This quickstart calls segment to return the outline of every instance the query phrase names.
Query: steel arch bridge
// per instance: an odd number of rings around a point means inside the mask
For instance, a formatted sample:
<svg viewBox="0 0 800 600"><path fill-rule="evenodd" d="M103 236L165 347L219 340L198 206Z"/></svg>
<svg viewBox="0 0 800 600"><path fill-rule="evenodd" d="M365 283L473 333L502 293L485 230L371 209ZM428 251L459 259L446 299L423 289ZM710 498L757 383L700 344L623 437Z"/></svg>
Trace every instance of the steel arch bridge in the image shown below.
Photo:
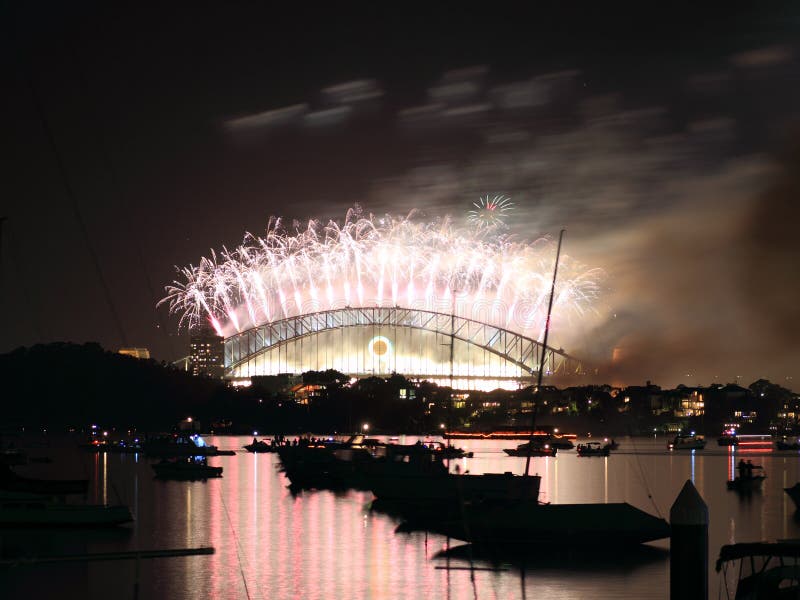
<svg viewBox="0 0 800 600"><path fill-rule="evenodd" d="M227 376L232 376L237 368L258 356L268 353L288 344L329 331L360 327L389 328L404 328L434 333L456 341L462 342L490 353L518 367L523 376L531 376L537 373L544 352L544 373L567 375L584 373L581 361L559 350L544 346L536 340L505 329L467 318L433 311L395 307L376 307L360 308L347 307L291 317L258 326L225 339L225 368Z"/></svg>

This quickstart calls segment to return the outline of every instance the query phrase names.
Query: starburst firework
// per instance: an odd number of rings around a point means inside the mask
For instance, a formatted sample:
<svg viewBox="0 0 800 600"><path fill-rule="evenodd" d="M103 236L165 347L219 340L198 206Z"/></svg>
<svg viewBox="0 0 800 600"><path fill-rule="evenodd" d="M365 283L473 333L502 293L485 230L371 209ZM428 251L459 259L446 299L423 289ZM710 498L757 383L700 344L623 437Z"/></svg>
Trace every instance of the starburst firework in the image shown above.
<svg viewBox="0 0 800 600"><path fill-rule="evenodd" d="M480 198L477 202L473 202L474 209L468 211L467 216L469 221L479 229L500 228L505 227L505 218L513 211L514 204L509 198L501 195L496 195L490 198L488 195Z"/></svg>

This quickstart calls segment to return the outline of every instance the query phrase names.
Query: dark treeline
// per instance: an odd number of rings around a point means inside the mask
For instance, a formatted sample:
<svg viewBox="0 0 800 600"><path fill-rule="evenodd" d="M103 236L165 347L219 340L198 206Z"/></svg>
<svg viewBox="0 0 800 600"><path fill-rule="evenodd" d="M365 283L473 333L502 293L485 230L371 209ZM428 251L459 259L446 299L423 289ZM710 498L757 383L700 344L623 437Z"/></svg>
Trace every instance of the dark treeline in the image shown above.
<svg viewBox="0 0 800 600"><path fill-rule="evenodd" d="M151 360L143 360L105 351L97 344L55 343L17 349L0 357L0 373L3 389L1 402L4 425L53 426L78 426L96 422L119 427L161 428L166 424L175 423L197 409L209 414L229 403L230 391L223 382L191 377L188 373Z"/></svg>
<svg viewBox="0 0 800 600"><path fill-rule="evenodd" d="M798 430L800 396L762 379L745 388L734 384L666 390L651 384L621 388L593 385L564 388L545 386L537 399L531 387L513 391L454 393L429 382L413 383L398 374L385 378L374 377L353 381L337 371L311 372L298 376L255 377L251 387L234 388L219 380L194 376L170 365L107 352L96 344L57 343L18 349L0 357L2 427L85 428L93 422L104 428L168 431L190 415L206 431L237 433L323 433L367 431L371 433L441 433L444 428L488 429L506 425L529 425L534 405L540 422L577 433L638 434L681 427L714 434L733 421L755 431L789 432Z"/></svg>
<svg viewBox="0 0 800 600"><path fill-rule="evenodd" d="M1 405L3 427L82 428L97 422L101 427L153 431L171 430L180 420L190 416L206 430L227 430L244 433L254 430L294 433L309 431L326 432L359 431L366 422L372 430L413 431L435 430L445 415L441 411L425 409L428 398L444 406L449 391L422 383L422 389L430 388L425 398L417 396L398 402L400 388L410 390L415 386L399 376L361 380L351 387L348 378L336 372L306 374L303 378L313 390L308 398L297 400L291 390L271 391L257 385L247 388L234 388L219 380L193 376L172 366L151 360L142 360L106 351L97 344L54 343L18 349L0 356L0 376L3 388Z"/></svg>
<svg viewBox="0 0 800 600"><path fill-rule="evenodd" d="M202 423L204 429L232 427L235 432L246 432L255 428L273 432L330 431L358 430L366 422L373 427L416 431L425 428L420 418L422 405L420 400L397 404L388 391L400 385L412 386L402 378L364 380L352 388L344 386L349 380L340 374L307 374L307 380L324 382L325 391L301 404L285 393L273 393L255 386L248 388L233 388L218 380L193 376L172 366L151 360L141 360L103 350L98 344L53 343L18 349L0 356L0 374L3 390L1 403L4 427L82 427L94 423L110 428L149 430L169 430L188 415Z"/></svg>

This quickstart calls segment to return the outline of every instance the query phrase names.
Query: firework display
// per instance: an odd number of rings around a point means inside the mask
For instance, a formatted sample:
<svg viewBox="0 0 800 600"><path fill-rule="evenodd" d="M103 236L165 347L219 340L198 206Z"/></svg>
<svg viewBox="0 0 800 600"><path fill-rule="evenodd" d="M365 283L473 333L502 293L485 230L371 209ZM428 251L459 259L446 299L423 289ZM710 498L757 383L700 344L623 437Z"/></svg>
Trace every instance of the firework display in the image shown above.
<svg viewBox="0 0 800 600"><path fill-rule="evenodd" d="M473 202L474 209L468 211L467 215L470 222L480 229L502 228L505 227L505 218L509 216L514 206L510 199L501 195L497 195L490 198L488 195L480 198L477 202Z"/></svg>
<svg viewBox="0 0 800 600"><path fill-rule="evenodd" d="M546 237L524 242L505 235L488 236L474 228L458 228L450 218L424 220L414 211L403 217L366 215L357 207L350 209L342 223L315 221L288 231L280 219L271 218L263 236L247 234L241 246L202 258L198 265L179 269L180 279L167 286L164 301L181 317L181 326L212 325L219 335L230 336L259 325L298 315L345 307L397 306L455 314L540 339L543 332L555 250L553 242ZM591 309L599 292L600 269L589 269L562 254L556 291L553 330Z"/></svg>

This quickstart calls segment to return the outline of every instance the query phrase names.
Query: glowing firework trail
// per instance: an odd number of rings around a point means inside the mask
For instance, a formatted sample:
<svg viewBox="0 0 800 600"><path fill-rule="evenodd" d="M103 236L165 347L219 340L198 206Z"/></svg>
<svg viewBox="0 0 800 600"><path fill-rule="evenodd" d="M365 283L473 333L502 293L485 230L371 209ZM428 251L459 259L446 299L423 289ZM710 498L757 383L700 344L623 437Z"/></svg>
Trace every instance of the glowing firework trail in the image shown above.
<svg viewBox="0 0 800 600"><path fill-rule="evenodd" d="M473 202L474 209L468 211L467 216L468 220L480 229L497 228L505 227L505 219L512 211L514 204L509 198L501 195L497 195L491 198L487 195L486 197L481 197L478 202Z"/></svg>
<svg viewBox="0 0 800 600"><path fill-rule="evenodd" d="M347 306L395 306L451 313L510 329L533 338L540 338L545 319L543 299L549 291L553 242L544 238L524 243L503 235L487 237L477 229L458 230L449 219L424 222L412 211L407 217L362 215L361 211L350 209L343 223L310 221L304 230L285 231L279 219L271 219L263 238L248 233L240 247L201 259L198 265L179 269L180 279L167 287L164 300L188 327L210 322L219 333L228 335L278 319ZM556 287L557 320L567 322L591 309L599 293L600 269L588 269L563 254L559 270L565 274Z"/></svg>

